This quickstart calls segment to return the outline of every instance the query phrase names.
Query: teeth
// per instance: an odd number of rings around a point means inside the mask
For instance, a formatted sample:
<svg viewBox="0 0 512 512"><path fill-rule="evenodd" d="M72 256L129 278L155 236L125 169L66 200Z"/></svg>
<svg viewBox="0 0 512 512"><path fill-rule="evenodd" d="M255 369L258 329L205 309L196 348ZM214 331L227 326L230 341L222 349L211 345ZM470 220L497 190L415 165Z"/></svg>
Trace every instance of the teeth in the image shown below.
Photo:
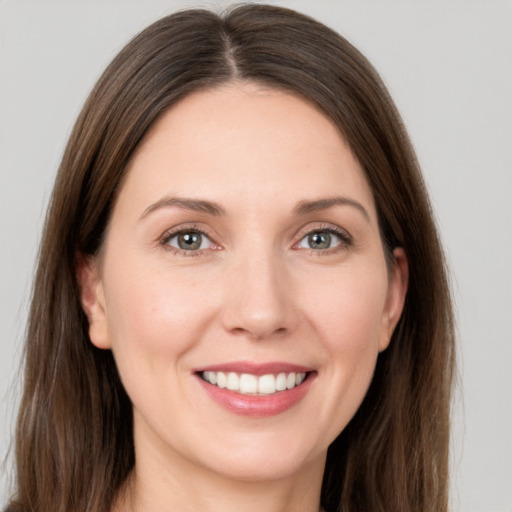
<svg viewBox="0 0 512 512"><path fill-rule="evenodd" d="M284 373L279 373L276 379L276 390L278 391L282 391L286 389L287 385L287 375Z"/></svg>
<svg viewBox="0 0 512 512"><path fill-rule="evenodd" d="M227 379L226 375L222 372L217 372L216 377L216 385L220 388L225 388L227 383ZM215 379L212 379L210 382L213 384ZM211 372L214 373L216 372Z"/></svg>
<svg viewBox="0 0 512 512"><path fill-rule="evenodd" d="M249 394L249 393L253 394L258 392L258 379L256 376L249 374L242 374L240 377L240 384L239 391L243 394Z"/></svg>
<svg viewBox="0 0 512 512"><path fill-rule="evenodd" d="M276 382L275 376L271 374L267 374L259 377L258 380L258 392L262 394L272 394L276 392Z"/></svg>
<svg viewBox="0 0 512 512"><path fill-rule="evenodd" d="M266 374L259 377L251 374L239 374L232 372L227 373L223 372L206 371L201 373L201 377L206 381L221 388L225 388L246 395L267 395L293 388L301 384L306 379L306 373L297 373L293 372L289 373L270 374Z"/></svg>
<svg viewBox="0 0 512 512"><path fill-rule="evenodd" d="M227 389L234 391L235 391L239 390L240 386L240 380L239 376L235 373L229 372L227 378Z"/></svg>

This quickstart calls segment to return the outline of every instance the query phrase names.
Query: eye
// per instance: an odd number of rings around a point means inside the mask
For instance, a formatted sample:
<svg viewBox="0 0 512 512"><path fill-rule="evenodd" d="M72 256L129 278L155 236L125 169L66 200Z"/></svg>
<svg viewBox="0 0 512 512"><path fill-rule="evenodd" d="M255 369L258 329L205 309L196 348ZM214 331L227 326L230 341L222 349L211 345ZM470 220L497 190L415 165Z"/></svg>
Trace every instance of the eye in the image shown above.
<svg viewBox="0 0 512 512"><path fill-rule="evenodd" d="M194 230L183 230L168 237L165 241L166 244L177 249L190 252L202 250L210 248L213 244L211 240L202 232Z"/></svg>
<svg viewBox="0 0 512 512"><path fill-rule="evenodd" d="M337 233L333 230L322 229L324 230L317 230L309 233L301 239L297 246L299 248L314 250L326 250L335 248L343 244L348 245L349 241L348 237L340 233Z"/></svg>

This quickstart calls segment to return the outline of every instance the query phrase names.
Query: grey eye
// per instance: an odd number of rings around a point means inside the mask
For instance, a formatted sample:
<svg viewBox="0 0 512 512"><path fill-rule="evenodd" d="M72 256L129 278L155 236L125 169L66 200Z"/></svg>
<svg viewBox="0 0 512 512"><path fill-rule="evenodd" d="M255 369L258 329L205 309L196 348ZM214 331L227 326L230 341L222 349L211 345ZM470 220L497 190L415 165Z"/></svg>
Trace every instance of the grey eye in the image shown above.
<svg viewBox="0 0 512 512"><path fill-rule="evenodd" d="M201 233L196 231L183 231L176 234L169 239L167 243L171 246L185 251L194 251L208 248L212 244L208 237Z"/></svg>
<svg viewBox="0 0 512 512"><path fill-rule="evenodd" d="M299 243L299 247L302 248L317 250L323 250L332 248L337 246L341 244L341 238L333 232L325 231L317 231L310 233L303 238Z"/></svg>

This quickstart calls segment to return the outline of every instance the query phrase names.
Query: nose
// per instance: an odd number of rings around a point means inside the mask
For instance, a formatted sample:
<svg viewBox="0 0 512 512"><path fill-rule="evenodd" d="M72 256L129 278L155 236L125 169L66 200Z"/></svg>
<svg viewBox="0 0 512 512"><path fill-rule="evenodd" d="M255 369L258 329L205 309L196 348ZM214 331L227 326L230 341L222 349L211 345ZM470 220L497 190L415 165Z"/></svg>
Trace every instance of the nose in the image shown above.
<svg viewBox="0 0 512 512"><path fill-rule="evenodd" d="M224 327L228 332L255 340L262 340L282 336L294 329L296 322L295 309L293 303L292 289L285 263L269 250L269 254L260 254L241 257L229 268L229 277L226 281L225 298L222 317Z"/></svg>

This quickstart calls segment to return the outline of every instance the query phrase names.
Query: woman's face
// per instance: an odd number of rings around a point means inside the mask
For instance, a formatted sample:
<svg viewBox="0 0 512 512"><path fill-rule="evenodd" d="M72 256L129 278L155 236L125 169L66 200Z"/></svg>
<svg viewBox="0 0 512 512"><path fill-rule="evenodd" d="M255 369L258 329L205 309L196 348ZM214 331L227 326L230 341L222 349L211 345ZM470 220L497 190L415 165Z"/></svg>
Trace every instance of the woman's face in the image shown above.
<svg viewBox="0 0 512 512"><path fill-rule="evenodd" d="M379 352L385 349L401 312L406 287L407 265L402 250L395 250L396 265L387 267L372 193L357 161L333 124L313 106L295 96L251 84L232 84L190 95L163 115L146 136L130 163L109 224L101 254L81 269L82 301L89 318L91 341L100 348L112 349L123 384L133 404L137 465L150 461L171 462L173 468L213 472L237 479L276 479L323 466L327 447L352 418L367 391Z"/></svg>

